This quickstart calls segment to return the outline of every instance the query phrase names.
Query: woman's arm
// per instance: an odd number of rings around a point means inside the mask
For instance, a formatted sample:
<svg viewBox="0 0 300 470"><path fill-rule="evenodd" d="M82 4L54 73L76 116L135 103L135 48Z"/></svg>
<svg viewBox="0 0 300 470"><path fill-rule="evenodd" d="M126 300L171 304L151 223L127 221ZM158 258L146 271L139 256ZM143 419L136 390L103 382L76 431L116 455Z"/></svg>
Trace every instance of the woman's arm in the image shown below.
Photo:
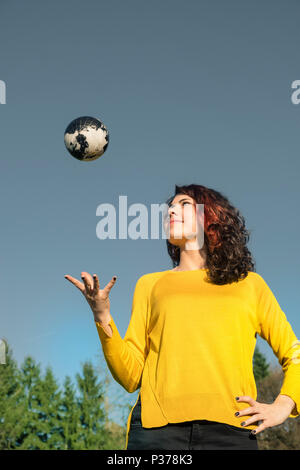
<svg viewBox="0 0 300 470"><path fill-rule="evenodd" d="M100 321L95 320L96 325L98 322L99 324L99 326L102 327L106 334L110 337L112 337L112 329L109 323L110 323L112 318L110 314L109 313L107 318Z"/></svg>
<svg viewBox="0 0 300 470"><path fill-rule="evenodd" d="M130 320L124 339L122 339L113 318L110 314L106 321L102 322L95 322L105 358L107 364L114 379L130 393L134 392L139 388L147 354L147 328L148 302L148 291L146 274L137 280L134 292Z"/></svg>
<svg viewBox="0 0 300 470"><path fill-rule="evenodd" d="M284 378L280 393L276 399L276 403L285 401L287 400L279 397L281 396L287 396L295 403L289 417L296 417L300 415L300 343L292 329L292 328L273 293L270 288L261 276L257 274L257 331L260 336L267 341L272 348L275 355L276 355L284 373Z"/></svg>
<svg viewBox="0 0 300 470"><path fill-rule="evenodd" d="M275 400L274 403L279 405L286 409L287 410L289 415L293 413L293 414L297 414L296 405L293 399L286 395L280 394L279 394Z"/></svg>

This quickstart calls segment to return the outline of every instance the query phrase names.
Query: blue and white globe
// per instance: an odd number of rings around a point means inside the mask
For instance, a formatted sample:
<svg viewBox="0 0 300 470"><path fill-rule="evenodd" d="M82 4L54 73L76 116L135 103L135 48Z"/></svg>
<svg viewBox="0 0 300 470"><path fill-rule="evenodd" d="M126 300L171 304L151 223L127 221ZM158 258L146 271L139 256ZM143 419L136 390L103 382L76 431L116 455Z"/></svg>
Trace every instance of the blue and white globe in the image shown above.
<svg viewBox="0 0 300 470"><path fill-rule="evenodd" d="M64 134L64 139L65 145L70 154L77 159L83 161L92 161L97 159L103 155L107 148L109 141L109 134L107 128L99 119L88 116L83 116L73 120L67 127Z"/></svg>

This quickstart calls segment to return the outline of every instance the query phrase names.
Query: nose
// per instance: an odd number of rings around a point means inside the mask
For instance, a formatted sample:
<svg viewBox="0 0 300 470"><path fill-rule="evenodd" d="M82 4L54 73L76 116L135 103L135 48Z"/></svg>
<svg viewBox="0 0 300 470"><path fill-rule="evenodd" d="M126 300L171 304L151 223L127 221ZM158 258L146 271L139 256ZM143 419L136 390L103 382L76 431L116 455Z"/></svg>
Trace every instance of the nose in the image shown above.
<svg viewBox="0 0 300 470"><path fill-rule="evenodd" d="M177 210L176 212L175 207L176 206L178 206L174 204L173 206L172 204L172 208L171 206L168 211L169 216L170 218L172 214L173 216L173 218L176 219L181 219L181 217L179 217L179 211Z"/></svg>
<svg viewBox="0 0 300 470"><path fill-rule="evenodd" d="M171 214L176 215L176 213L174 209L174 206L170 208L168 212L169 212L169 216L171 216Z"/></svg>

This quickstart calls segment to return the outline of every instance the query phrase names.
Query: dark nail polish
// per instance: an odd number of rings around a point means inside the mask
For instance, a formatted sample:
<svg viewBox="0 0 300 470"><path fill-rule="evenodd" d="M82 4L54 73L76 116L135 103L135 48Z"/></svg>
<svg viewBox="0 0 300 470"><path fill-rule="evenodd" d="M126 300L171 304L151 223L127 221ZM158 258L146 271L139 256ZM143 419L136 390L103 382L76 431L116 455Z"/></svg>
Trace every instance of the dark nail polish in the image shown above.
<svg viewBox="0 0 300 470"><path fill-rule="evenodd" d="M236 411L235 416L239 416L239 412L237 412Z"/></svg>
<svg viewBox="0 0 300 470"><path fill-rule="evenodd" d="M251 432L252 434L256 434L256 430L252 430Z"/></svg>
<svg viewBox="0 0 300 470"><path fill-rule="evenodd" d="M246 424L244 420L241 424L243 426Z"/></svg>
<svg viewBox="0 0 300 470"><path fill-rule="evenodd" d="M235 397L236 400L240 399L238 398L240 397Z"/></svg>

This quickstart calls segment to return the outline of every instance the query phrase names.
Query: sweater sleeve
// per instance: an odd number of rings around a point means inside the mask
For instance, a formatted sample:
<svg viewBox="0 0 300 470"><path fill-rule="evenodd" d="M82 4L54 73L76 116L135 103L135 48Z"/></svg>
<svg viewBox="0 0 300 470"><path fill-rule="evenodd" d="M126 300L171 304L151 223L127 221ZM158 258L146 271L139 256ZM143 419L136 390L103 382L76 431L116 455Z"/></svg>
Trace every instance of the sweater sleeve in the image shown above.
<svg viewBox="0 0 300 470"><path fill-rule="evenodd" d="M259 282L257 302L257 314L258 326L257 331L260 336L268 342L278 359L284 373L284 378L280 394L287 395L294 400L296 405L289 416L292 418L299 416L300 412L300 342L293 331L291 326L287 319L271 289L261 276L257 274Z"/></svg>
<svg viewBox="0 0 300 470"><path fill-rule="evenodd" d="M109 324L113 330L111 338L105 331L99 322L95 322L106 362L111 373L115 380L131 394L140 387L141 378L147 354L147 335L146 331L148 308L148 297L146 285L146 275L143 275L136 283L132 301L131 316L130 321L124 339L122 339L112 316Z"/></svg>

